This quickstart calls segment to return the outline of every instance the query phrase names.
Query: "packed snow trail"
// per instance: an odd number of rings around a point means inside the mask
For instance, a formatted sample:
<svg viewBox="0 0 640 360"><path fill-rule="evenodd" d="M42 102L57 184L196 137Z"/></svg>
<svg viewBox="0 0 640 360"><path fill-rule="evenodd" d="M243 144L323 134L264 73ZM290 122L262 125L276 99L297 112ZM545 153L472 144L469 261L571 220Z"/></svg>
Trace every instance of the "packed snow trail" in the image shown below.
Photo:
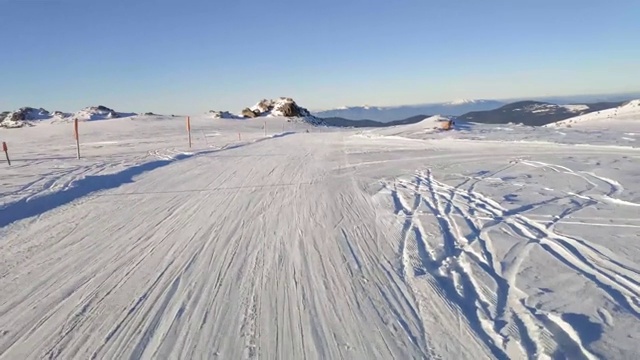
<svg viewBox="0 0 640 360"><path fill-rule="evenodd" d="M385 228L377 222L375 206L353 178L331 169L347 160L340 145L344 135L338 134L315 138L304 134L295 134L225 151L189 158L144 174L116 189L95 193L5 229L0 279L0 357L4 359L59 358L231 358L432 358L411 294L393 268L394 249ZM487 350L470 342L469 353Z"/></svg>
<svg viewBox="0 0 640 360"><path fill-rule="evenodd" d="M633 169L637 169L638 150L628 148L529 143L515 145L483 140L420 140L400 136L314 129L312 133L287 132L264 138L260 130L228 145L229 135L189 154L172 148L150 150L151 143L97 153L94 160L17 161L13 189L2 194L7 206L0 208L0 359L182 359L203 358L334 359L472 359L627 358L639 350L633 335L640 331L640 268L635 244L640 223L635 212L640 199ZM180 138L165 137L164 146Z"/></svg>

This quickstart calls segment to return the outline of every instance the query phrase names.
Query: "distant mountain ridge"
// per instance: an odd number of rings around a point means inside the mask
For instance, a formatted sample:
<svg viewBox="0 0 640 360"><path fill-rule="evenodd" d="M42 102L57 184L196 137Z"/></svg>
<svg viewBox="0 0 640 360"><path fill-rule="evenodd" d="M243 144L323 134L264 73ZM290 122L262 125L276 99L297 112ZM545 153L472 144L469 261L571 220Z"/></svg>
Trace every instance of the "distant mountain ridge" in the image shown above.
<svg viewBox="0 0 640 360"><path fill-rule="evenodd" d="M324 124L328 126L341 127L366 128L383 127L387 127L401 125L405 125L417 123L425 119L430 117L430 115L417 115L404 119L391 121L389 122L382 122L368 119L356 120L352 120L338 117L322 118Z"/></svg>
<svg viewBox="0 0 640 360"><path fill-rule="evenodd" d="M271 116L281 116L298 119L316 125L323 125L339 127L382 127L412 124L419 122L435 114L470 122L493 124L513 123L534 126L540 126L595 112L618 107L632 100L623 95L611 95L611 98L624 99L620 101L610 101L589 103L567 102L563 105L545 101L525 100L504 104L498 101L488 100L458 100L447 103L390 107L350 107L318 112L311 112L295 103L291 98L281 98L273 100L262 100L252 107L244 109L242 114L237 115L226 111L210 111L209 114L214 118L222 118L239 119L244 117ZM0 112L0 128L16 128L33 125L40 121L47 120L66 122L76 118L83 121L109 119L136 116L136 113L121 113L101 105L88 107L74 113L68 113L59 111L51 112L41 108L25 107L15 111ZM479 108L491 108L487 110L475 110L458 115L454 115L466 107ZM325 115L347 113L352 117ZM376 116L355 116L360 113ZM422 112L426 108L434 111ZM146 113L143 115L153 115L153 113Z"/></svg>
<svg viewBox="0 0 640 360"><path fill-rule="evenodd" d="M491 124L504 124L511 123L532 126L542 126L578 116L621 106L627 102L606 102L560 105L547 102L525 100L504 105L496 109L484 111L474 111L458 116L445 115L461 121ZM368 127L385 127L418 123L431 115L421 114L397 120L383 122L370 119L353 120L340 117L331 117L323 118L325 123L330 126L359 128Z"/></svg>
<svg viewBox="0 0 640 360"><path fill-rule="evenodd" d="M476 111L491 110L507 104L503 102L492 100L473 100L463 99L445 103L426 104L386 107L376 107L366 106L346 107L335 109L313 112L314 115L323 118L341 118L349 120L357 120L366 119L378 122L388 122L408 118L422 114L440 114L450 116L458 116L471 111Z"/></svg>
<svg viewBox="0 0 640 360"><path fill-rule="evenodd" d="M485 99L460 99L449 102L435 103L428 103L413 105L387 106L348 106L332 109L311 111L315 116L326 118L341 118L347 120L358 120L365 119L380 122L388 122L403 119L422 114L440 114L448 116L461 116L471 112L494 110L503 106L522 101L531 101L555 104L582 104L617 103L640 98L640 93L629 93L584 95L548 96L491 100Z"/></svg>
<svg viewBox="0 0 640 360"><path fill-rule="evenodd" d="M457 117L457 119L469 122L492 124L505 124L510 123L521 124L529 126L541 126L571 118L577 116L620 106L625 102L604 102L579 104L559 105L545 102L526 100L528 101L520 101L505 105L497 109L485 111L474 111Z"/></svg>

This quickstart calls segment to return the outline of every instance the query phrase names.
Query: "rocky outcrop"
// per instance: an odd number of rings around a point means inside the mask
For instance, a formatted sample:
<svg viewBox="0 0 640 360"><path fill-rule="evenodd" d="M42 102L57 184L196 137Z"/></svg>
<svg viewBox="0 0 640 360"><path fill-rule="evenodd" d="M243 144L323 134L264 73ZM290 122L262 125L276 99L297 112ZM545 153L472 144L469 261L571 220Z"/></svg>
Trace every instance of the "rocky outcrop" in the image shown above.
<svg viewBox="0 0 640 360"><path fill-rule="evenodd" d="M309 110L298 105L292 98L286 97L281 97L274 100L263 99L251 108L247 108L242 111L242 116L246 118L265 117L288 117L290 122L299 121L314 125L325 125L323 119L313 116Z"/></svg>
<svg viewBox="0 0 640 360"><path fill-rule="evenodd" d="M254 110L251 110L250 108L246 108L242 110L242 116L246 118L254 118L260 115L260 113Z"/></svg>
<svg viewBox="0 0 640 360"><path fill-rule="evenodd" d="M29 107L23 107L16 111L9 113L5 118L5 120L12 121L22 121L41 120L50 118L51 114L46 110L42 108L37 109Z"/></svg>
<svg viewBox="0 0 640 360"><path fill-rule="evenodd" d="M253 107L251 109L259 115L268 113L272 110L274 105L274 101L272 100L263 99L257 104Z"/></svg>
<svg viewBox="0 0 640 360"><path fill-rule="evenodd" d="M264 99L249 109L259 114L257 116L264 116L295 117L310 117L311 113L306 109L299 106L292 98L282 97L275 100L270 100Z"/></svg>
<svg viewBox="0 0 640 360"><path fill-rule="evenodd" d="M286 103L281 106L279 110L285 117L299 117L301 116L300 112L300 108L298 107L293 103Z"/></svg>
<svg viewBox="0 0 640 360"><path fill-rule="evenodd" d="M38 109L30 107L23 107L16 111L10 112L3 112L0 118L0 127L9 128L18 128L26 126L32 126L31 121L43 120L50 119L52 115L46 110L41 108Z"/></svg>
<svg viewBox="0 0 640 360"><path fill-rule="evenodd" d="M105 106L99 105L100 106L88 107L83 110L94 115L97 115L104 118L119 118L120 116L116 111Z"/></svg>

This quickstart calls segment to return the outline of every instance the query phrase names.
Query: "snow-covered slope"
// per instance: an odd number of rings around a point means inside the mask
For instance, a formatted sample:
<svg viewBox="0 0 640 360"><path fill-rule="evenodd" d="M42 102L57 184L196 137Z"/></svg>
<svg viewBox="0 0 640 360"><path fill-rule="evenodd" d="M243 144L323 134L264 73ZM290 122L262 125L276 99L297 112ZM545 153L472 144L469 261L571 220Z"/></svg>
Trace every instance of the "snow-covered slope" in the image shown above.
<svg viewBox="0 0 640 360"><path fill-rule="evenodd" d="M597 132L566 128L456 123L455 131L434 131L433 127L448 118L434 117L411 125L365 131L318 127L277 117L230 121L205 115L192 117L192 148L188 147L183 117L144 116L80 123L81 159L77 160L70 126L35 126L3 132L13 160L12 167L1 161L0 209L0 359L237 359L270 358L297 359L634 359L640 350L636 337L640 330L640 249L638 245L640 197L640 149L618 141L628 131L614 126Z"/></svg>
<svg viewBox="0 0 640 360"><path fill-rule="evenodd" d="M550 127L576 127L585 129L589 128L598 129L613 127L640 130L640 99L628 102L620 107L599 111L571 118L547 125Z"/></svg>

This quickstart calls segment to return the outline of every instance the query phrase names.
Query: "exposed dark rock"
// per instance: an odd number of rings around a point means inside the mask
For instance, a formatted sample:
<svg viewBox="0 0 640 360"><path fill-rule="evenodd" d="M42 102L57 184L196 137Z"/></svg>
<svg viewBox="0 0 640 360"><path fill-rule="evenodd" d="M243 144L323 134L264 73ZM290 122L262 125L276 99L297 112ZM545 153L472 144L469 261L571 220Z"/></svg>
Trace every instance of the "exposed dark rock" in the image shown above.
<svg viewBox="0 0 640 360"><path fill-rule="evenodd" d="M209 113L211 114L213 118L218 119L233 119L237 118L237 116L227 111L218 111L210 110Z"/></svg>
<svg viewBox="0 0 640 360"><path fill-rule="evenodd" d="M260 115L259 114L249 108L245 108L242 112L242 115L246 118L254 118Z"/></svg>

